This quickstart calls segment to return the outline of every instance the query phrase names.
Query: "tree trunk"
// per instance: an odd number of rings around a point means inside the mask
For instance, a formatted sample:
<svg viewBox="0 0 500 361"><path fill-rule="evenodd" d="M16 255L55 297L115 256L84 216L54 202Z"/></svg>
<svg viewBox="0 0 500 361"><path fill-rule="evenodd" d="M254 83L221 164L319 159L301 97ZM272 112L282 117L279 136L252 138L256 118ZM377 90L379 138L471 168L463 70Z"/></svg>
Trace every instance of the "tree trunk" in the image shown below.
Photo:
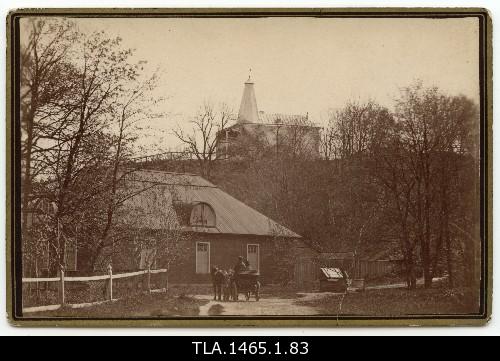
<svg viewBox="0 0 500 361"><path fill-rule="evenodd" d="M32 190L32 185L31 164L32 158L33 138L35 111L38 105L38 84L35 79L31 92L30 105L28 113L24 121L26 125L26 146L24 160L24 178L22 188L22 218L21 225L22 247L24 253L24 247L29 238L28 227L28 222L29 206Z"/></svg>
<svg viewBox="0 0 500 361"><path fill-rule="evenodd" d="M447 224L446 231L446 238L447 260L447 264L448 280L448 284L450 288L454 288L454 282L453 261L452 242L449 230L449 226Z"/></svg>
<svg viewBox="0 0 500 361"><path fill-rule="evenodd" d="M404 239L403 239L405 259L406 263L405 265L406 269L406 276L407 288L410 290L416 289L417 284L416 280L414 258L413 250L409 240L407 230L404 225L402 231Z"/></svg>
<svg viewBox="0 0 500 361"><path fill-rule="evenodd" d="M92 261L92 266L95 271L96 267L96 262L100 257L102 252L108 245L108 237L113 224L115 209L115 200L118 187L118 174L120 166L120 161L122 153L123 142L126 118L125 113L125 109L123 109L120 121L120 128L114 160L112 177L110 186L111 192L106 213L106 223L101 235L101 238Z"/></svg>
<svg viewBox="0 0 500 361"><path fill-rule="evenodd" d="M413 261L413 256L410 257L410 258L406 260L406 280L408 290L412 290L416 289L417 284L416 279Z"/></svg>
<svg viewBox="0 0 500 361"><path fill-rule="evenodd" d="M429 161L427 158L424 168L424 231L424 252L423 256L424 276L424 285L426 289L432 287L433 277L432 267L431 248L431 222L430 215L431 211L430 178Z"/></svg>

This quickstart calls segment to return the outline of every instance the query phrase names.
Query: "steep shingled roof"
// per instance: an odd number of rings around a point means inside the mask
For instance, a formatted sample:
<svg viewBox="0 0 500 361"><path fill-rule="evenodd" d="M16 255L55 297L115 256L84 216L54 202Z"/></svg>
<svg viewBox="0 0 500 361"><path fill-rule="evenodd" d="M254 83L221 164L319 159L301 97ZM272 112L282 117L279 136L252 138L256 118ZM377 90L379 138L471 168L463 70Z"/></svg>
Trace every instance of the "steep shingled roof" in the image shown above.
<svg viewBox="0 0 500 361"><path fill-rule="evenodd" d="M238 124L252 123L256 123L259 119L258 110L255 93L254 86L254 82L249 78L245 84L237 120Z"/></svg>
<svg viewBox="0 0 500 361"><path fill-rule="evenodd" d="M269 114L259 110L257 104L253 80L250 77L245 83L242 97L238 114L236 121L236 125L243 124L284 125L296 125L311 126L313 125L308 123L309 118L308 115L269 113Z"/></svg>
<svg viewBox="0 0 500 361"><path fill-rule="evenodd" d="M183 226L176 222L175 226L183 230L201 233L270 236L280 236L292 238L301 238L300 236L228 194L200 176L189 174L180 174L148 170L137 170L126 176L127 188L137 190L137 194L125 202L124 209L121 213L126 223L139 224L141 228L156 229L165 228L165 222L172 226L171 217L167 213L175 209L174 204L179 203L190 205L202 202L210 205L216 213L216 227L212 228Z"/></svg>

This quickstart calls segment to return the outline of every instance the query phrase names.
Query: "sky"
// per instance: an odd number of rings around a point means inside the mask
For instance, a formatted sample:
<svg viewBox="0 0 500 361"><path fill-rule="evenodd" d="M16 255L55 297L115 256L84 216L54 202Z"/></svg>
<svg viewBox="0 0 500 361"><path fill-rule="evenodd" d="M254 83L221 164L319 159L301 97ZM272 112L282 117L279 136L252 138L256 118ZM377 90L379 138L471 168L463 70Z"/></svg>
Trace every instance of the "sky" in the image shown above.
<svg viewBox="0 0 500 361"><path fill-rule="evenodd" d="M174 148L179 144L169 131L175 126L188 127L190 119L204 102L225 103L236 112L239 108L243 87L251 68L259 110L271 113L306 114L320 126L326 124L328 110L341 108L349 100L374 100L388 107L392 106L400 88L420 79L428 86L437 86L451 95L463 94L479 102L478 51L478 20L474 18L451 19L327 19L291 17L287 18L237 19L164 19L138 18L80 19L76 22L82 31L104 30L110 36L123 37L123 46L135 49L135 59L148 61L146 72L160 67L162 78L156 93L168 99L161 106L169 115L164 119L159 119L151 123L152 131L144 134L143 143L156 143L165 149Z"/></svg>

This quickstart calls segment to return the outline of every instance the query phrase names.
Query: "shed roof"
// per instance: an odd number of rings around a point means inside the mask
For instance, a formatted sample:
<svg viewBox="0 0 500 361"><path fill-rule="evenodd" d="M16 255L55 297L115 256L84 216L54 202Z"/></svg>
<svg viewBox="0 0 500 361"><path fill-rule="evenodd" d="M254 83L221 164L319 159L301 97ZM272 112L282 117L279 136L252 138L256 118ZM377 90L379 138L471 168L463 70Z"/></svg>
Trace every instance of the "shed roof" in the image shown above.
<svg viewBox="0 0 500 361"><path fill-rule="evenodd" d="M157 229L164 227L161 217L169 212L175 212L174 203L186 204L207 203L213 208L216 214L216 228L183 226L176 222L175 226L180 227L185 231L205 233L267 236L279 236L293 238L301 238L300 236L228 194L198 175L171 173L161 171L145 170L135 170L125 177L129 189L137 189L138 194L130 198L125 205L127 217L133 217L133 222L139 222L144 228Z"/></svg>
<svg viewBox="0 0 500 361"><path fill-rule="evenodd" d="M322 252L320 255L321 258L333 260L349 260L354 259L354 253L352 252L329 252L331 253Z"/></svg>

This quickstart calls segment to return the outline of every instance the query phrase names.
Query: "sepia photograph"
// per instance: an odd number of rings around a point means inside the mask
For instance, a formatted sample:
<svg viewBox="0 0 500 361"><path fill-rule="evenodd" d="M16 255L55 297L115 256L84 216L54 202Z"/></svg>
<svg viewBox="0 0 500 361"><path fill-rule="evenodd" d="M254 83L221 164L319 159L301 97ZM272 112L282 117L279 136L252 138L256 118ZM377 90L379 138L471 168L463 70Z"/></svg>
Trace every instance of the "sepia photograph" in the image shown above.
<svg viewBox="0 0 500 361"><path fill-rule="evenodd" d="M8 84L8 181L10 217L8 221L8 311L13 324L108 325L121 320L130 326L279 325L483 325L491 315L491 174L490 165L491 105L490 20L486 11L469 9L378 11L248 10L17 10L9 15Z"/></svg>

